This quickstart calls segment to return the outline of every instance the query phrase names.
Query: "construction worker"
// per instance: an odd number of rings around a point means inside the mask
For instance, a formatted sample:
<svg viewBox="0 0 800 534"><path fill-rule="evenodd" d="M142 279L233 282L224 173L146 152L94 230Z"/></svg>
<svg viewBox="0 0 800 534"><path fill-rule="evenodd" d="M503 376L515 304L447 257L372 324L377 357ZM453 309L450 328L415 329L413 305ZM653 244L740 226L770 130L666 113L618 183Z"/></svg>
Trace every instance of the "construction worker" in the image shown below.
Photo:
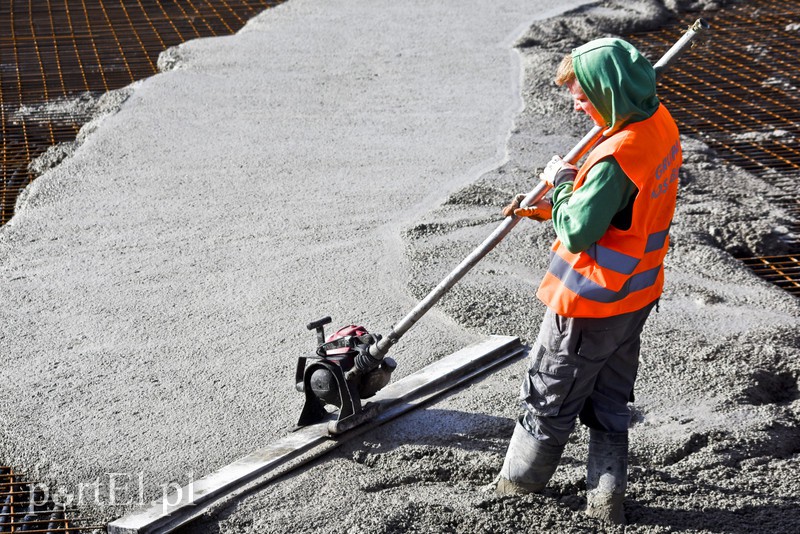
<svg viewBox="0 0 800 534"><path fill-rule="evenodd" d="M560 62L555 83L566 86L572 96L575 110L584 112L603 129L604 139L594 147L579 169L555 156L540 177L553 186L552 200L543 200L530 207L520 207L521 194L503 212L541 221L551 219L558 239L553 243L550 264L536 295L547 307L521 389L523 412L516 426L494 491L502 495L540 492L552 477L577 418L590 429L587 469L587 514L607 522L624 524L623 502L627 479L629 408L638 367L640 337L645 321L661 295L663 283L663 262L668 246L668 232L674 211L682 156L678 130L670 114L656 97L655 72L650 63L630 44L620 39L600 38L575 49Z"/></svg>

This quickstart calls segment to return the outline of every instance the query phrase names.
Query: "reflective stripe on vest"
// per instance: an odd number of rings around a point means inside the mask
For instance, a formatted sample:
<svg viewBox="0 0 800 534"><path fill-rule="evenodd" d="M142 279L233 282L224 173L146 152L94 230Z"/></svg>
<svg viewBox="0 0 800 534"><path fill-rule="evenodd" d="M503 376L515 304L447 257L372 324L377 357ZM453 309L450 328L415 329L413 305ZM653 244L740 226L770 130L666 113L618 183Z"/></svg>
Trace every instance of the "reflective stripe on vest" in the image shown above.
<svg viewBox="0 0 800 534"><path fill-rule="evenodd" d="M633 273L641 260L637 258L603 246L597 243L593 243L585 252L601 267L613 270L622 274L628 275ZM644 252L647 253L659 250L663 247L669 233L669 228L649 235Z"/></svg>
<svg viewBox="0 0 800 534"><path fill-rule="evenodd" d="M659 272L663 266L658 266L630 277L619 291L614 291L601 286L572 269L570 265L556 254L553 254L549 272L559 279L570 290L583 298L606 304L617 302L627 297L630 293L651 287L657 281Z"/></svg>
<svg viewBox="0 0 800 534"><path fill-rule="evenodd" d="M645 253L649 253L663 248L665 242L669 234L669 227L668 229L658 232L649 235L647 241L645 249Z"/></svg>
<svg viewBox="0 0 800 534"><path fill-rule="evenodd" d="M636 258L603 246L594 242L585 252L600 266L627 275L633 273L635 269L638 265L640 260Z"/></svg>
<svg viewBox="0 0 800 534"><path fill-rule="evenodd" d="M604 303L616 302L626 297L631 293L651 286L656 283L661 265L639 273L630 277L618 291L608 289L585 277L573 269L569 263L552 251L550 257L551 262L549 272L559 279L570 290L581 297ZM630 275L640 263L639 259L599 245L595 243L586 251L601 267L615 271L625 275ZM652 233L648 238L646 253L661 250L668 235L668 230Z"/></svg>

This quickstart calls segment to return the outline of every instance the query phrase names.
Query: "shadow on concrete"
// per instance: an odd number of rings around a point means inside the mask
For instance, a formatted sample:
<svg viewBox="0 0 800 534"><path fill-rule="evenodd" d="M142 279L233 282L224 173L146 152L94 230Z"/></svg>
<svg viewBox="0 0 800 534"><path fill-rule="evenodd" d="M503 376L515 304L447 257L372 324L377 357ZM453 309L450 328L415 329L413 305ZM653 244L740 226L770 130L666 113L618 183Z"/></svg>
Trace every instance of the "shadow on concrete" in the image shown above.
<svg viewBox="0 0 800 534"><path fill-rule="evenodd" d="M726 509L715 507L707 507L699 510L669 509L660 507L636 506L628 500L626 504L627 516L629 525L638 527L651 526L665 527L668 531L707 532L733 534L771 533L775 534L797 532L797 527L800 523L800 502L796 499L785 499L784 504L770 504L742 506L735 509Z"/></svg>

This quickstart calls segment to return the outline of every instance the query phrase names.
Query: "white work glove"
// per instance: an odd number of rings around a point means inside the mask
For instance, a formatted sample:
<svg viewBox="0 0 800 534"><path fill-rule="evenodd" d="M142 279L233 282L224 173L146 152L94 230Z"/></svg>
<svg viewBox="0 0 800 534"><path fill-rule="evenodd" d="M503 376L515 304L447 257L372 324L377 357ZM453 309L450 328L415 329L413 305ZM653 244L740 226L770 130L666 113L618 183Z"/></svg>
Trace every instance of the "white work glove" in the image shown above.
<svg viewBox="0 0 800 534"><path fill-rule="evenodd" d="M546 166L544 170L540 175L540 179L548 184L549 186L554 188L563 183L567 182L574 181L577 175L578 171L577 167L565 161L556 154Z"/></svg>

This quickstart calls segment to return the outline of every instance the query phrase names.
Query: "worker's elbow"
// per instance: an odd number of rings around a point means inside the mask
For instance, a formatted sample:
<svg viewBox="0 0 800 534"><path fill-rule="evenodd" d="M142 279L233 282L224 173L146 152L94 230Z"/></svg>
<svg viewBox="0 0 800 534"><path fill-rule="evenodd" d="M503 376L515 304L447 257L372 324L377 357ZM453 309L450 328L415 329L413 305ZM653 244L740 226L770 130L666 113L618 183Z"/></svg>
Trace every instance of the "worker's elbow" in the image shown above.
<svg viewBox="0 0 800 534"><path fill-rule="evenodd" d="M568 251L573 254L577 254L584 251L588 248L588 245L576 240L571 239L567 238L562 240L562 242Z"/></svg>

